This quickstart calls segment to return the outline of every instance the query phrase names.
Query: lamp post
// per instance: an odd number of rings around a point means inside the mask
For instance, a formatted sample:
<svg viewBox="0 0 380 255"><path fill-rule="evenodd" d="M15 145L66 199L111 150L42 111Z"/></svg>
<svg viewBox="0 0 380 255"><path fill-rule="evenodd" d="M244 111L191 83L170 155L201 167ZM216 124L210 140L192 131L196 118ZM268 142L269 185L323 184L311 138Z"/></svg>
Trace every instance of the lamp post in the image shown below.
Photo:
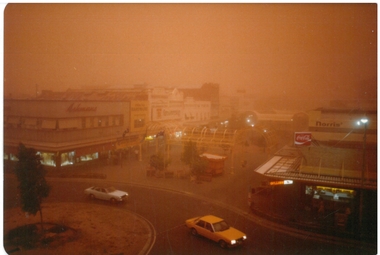
<svg viewBox="0 0 380 255"><path fill-rule="evenodd" d="M360 236L364 233L362 233L363 229L363 207L364 193L363 195L364 189L364 174L365 170L366 146L366 136L368 119L365 117L363 117L359 122L358 120L358 125L362 124L360 123L364 124L364 128L363 145L363 151L362 168L361 181L361 185L362 189L360 193L360 199L359 218Z"/></svg>
<svg viewBox="0 0 380 255"><path fill-rule="evenodd" d="M364 186L364 178L365 166L366 150L366 139L367 127L368 119L365 117L361 119L360 122L364 124L364 128L363 145L363 152L362 169L362 180L361 178L362 189Z"/></svg>

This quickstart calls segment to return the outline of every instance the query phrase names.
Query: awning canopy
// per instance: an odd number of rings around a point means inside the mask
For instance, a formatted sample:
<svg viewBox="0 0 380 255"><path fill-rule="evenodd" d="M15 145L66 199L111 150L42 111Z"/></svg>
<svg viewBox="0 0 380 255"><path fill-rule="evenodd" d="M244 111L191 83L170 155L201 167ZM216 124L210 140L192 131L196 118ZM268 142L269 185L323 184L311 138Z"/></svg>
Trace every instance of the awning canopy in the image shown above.
<svg viewBox="0 0 380 255"><path fill-rule="evenodd" d="M258 173L268 177L280 179L289 179L322 185L333 185L345 187L377 190L377 172L373 172L365 171L364 173L360 170L345 169L343 164L341 168L333 168L318 166L307 166L302 164L304 158L301 152L296 149L298 148L288 147L282 149L280 154L275 155L270 159L255 170Z"/></svg>

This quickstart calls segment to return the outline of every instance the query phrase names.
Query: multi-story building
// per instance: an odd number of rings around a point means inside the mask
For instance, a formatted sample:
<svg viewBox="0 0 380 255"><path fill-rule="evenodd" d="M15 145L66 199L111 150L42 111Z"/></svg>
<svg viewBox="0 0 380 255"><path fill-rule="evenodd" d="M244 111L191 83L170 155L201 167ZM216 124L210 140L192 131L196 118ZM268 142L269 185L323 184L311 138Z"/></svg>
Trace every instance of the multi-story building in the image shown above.
<svg viewBox="0 0 380 255"><path fill-rule="evenodd" d="M143 137L149 118L147 94L116 91L96 91L82 92L70 91L64 92L57 92L45 91L36 99L4 99L4 159L14 160L16 156L19 143L23 143L25 146L35 148L42 157L42 163L49 166L59 167L96 159L100 157L108 157L117 145L117 141L121 138L131 146L138 145Z"/></svg>
<svg viewBox="0 0 380 255"><path fill-rule="evenodd" d="M206 102L210 102L210 119L213 120L219 119L220 107L220 88L219 84L211 83L206 83L201 86L201 88L189 89L179 89L179 91L183 92L184 97L187 98L192 98L196 101Z"/></svg>
<svg viewBox="0 0 380 255"><path fill-rule="evenodd" d="M4 160L16 160L18 145L22 142L25 146L35 148L41 156L43 164L54 167L59 167L97 159L101 157L108 158L117 150L136 146L140 148L139 154L141 157L141 145L147 135L150 136L155 134L148 134L150 122L159 122L162 127L168 122L175 122L179 127L185 123L192 125L205 124L210 120L211 102L196 100L184 97L184 93L177 89L137 87L127 89L95 89L89 90L79 89L62 92L44 91L35 98L23 99L12 98L4 100ZM150 130L155 133L160 130Z"/></svg>

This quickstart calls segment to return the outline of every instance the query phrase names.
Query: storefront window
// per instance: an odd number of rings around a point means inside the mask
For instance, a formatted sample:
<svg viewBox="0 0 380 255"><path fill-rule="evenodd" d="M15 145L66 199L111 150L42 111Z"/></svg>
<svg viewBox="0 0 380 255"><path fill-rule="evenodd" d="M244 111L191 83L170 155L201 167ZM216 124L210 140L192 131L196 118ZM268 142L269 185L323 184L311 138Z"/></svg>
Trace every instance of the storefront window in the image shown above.
<svg viewBox="0 0 380 255"><path fill-rule="evenodd" d="M75 160L75 152L73 151L65 153L63 153L61 155L61 166L70 165L74 164Z"/></svg>
<svg viewBox="0 0 380 255"><path fill-rule="evenodd" d="M83 161L90 161L96 159L98 159L98 152L96 152L96 153L84 155L80 157L80 160Z"/></svg>
<svg viewBox="0 0 380 255"><path fill-rule="evenodd" d="M331 211L344 211L347 207L352 209L353 200L356 194L355 190L341 188L322 186L306 186L305 193L306 195L310 195L312 197L312 201L313 207L319 207L320 201L324 201L326 210Z"/></svg>
<svg viewBox="0 0 380 255"><path fill-rule="evenodd" d="M145 120L143 119L136 119L134 122L134 127L136 128L140 128L145 126Z"/></svg>
<svg viewBox="0 0 380 255"><path fill-rule="evenodd" d="M11 161L18 161L19 159L15 156L17 155L11 154L10 153L10 157Z"/></svg>
<svg viewBox="0 0 380 255"><path fill-rule="evenodd" d="M56 166L55 157L55 153L40 152L36 152L41 156L41 163L42 165L53 166L55 167Z"/></svg>

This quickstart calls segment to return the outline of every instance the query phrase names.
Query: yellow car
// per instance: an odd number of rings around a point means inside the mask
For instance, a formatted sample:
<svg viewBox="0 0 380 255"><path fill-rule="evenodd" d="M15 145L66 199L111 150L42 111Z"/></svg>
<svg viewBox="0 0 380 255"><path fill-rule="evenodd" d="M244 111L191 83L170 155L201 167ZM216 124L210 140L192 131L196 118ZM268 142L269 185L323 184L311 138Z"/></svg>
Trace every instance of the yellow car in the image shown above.
<svg viewBox="0 0 380 255"><path fill-rule="evenodd" d="M245 240L247 239L246 235L242 232L234 228L229 226L224 220L218 217L211 215L207 215L202 217L196 217L189 219L185 221L186 226L191 229L191 233L196 236L200 235L214 241L218 243L221 248L233 247L235 246L242 245Z"/></svg>

